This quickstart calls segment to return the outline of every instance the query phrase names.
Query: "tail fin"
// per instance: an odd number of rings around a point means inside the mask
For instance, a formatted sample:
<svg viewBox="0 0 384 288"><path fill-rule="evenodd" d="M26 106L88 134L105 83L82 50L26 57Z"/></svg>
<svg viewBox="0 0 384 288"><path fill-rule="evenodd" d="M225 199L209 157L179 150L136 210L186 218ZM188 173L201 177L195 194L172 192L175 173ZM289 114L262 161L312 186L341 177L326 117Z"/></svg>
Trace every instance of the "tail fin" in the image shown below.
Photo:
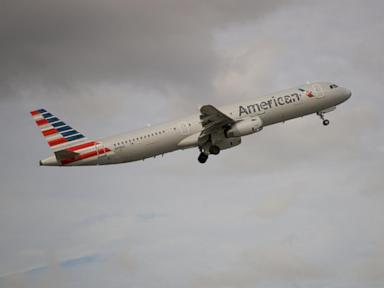
<svg viewBox="0 0 384 288"><path fill-rule="evenodd" d="M44 109L39 109L30 112L37 125L40 129L47 142L51 149L55 152L60 151L85 142L89 142L89 140L82 134Z"/></svg>

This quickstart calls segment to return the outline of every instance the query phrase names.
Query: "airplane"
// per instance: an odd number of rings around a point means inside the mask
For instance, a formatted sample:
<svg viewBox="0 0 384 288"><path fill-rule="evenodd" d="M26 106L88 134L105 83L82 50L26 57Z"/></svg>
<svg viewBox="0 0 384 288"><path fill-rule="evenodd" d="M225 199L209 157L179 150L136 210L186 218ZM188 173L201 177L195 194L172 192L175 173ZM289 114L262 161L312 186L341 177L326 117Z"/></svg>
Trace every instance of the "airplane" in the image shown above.
<svg viewBox="0 0 384 288"><path fill-rule="evenodd" d="M49 146L53 150L53 154L44 160L40 160L39 164L43 166L72 166L116 164L137 161L178 150L198 147L200 153L198 157L199 163L205 163L210 155L217 155L223 150L240 145L241 137L260 132L264 127L278 123L316 113L320 118L324 126L330 124L329 120L324 118L324 114L335 110L336 106L342 103L351 97L351 91L345 88L329 82L314 82L281 91L256 99L217 108L212 105L201 106L198 114L174 121L118 135L97 140L89 140L82 134L44 109L40 109L30 112Z"/></svg>

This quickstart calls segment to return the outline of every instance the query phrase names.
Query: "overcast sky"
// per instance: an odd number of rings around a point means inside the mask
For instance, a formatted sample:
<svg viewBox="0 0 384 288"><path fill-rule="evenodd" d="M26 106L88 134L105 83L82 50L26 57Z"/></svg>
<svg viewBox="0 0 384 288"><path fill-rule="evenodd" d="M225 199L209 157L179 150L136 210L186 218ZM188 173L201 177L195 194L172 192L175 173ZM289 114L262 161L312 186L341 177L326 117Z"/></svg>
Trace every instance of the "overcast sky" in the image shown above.
<svg viewBox="0 0 384 288"><path fill-rule="evenodd" d="M282 1L214 0L210 1L34 0L0 0L0 128L2 133L0 212L0 288L144 287L196 288L211 287L280 287L381 288L384 284L384 114L383 1ZM105 167L50 168L38 166L38 161L51 153L29 115L30 109L45 108L93 139L170 120L198 112L198 106L205 104L221 105L231 103L302 84L308 81L330 81L351 89L353 97L327 116L332 123L325 128L315 115L269 127L256 135L245 137L241 146L225 151L202 165L197 162L197 148L141 162Z"/></svg>

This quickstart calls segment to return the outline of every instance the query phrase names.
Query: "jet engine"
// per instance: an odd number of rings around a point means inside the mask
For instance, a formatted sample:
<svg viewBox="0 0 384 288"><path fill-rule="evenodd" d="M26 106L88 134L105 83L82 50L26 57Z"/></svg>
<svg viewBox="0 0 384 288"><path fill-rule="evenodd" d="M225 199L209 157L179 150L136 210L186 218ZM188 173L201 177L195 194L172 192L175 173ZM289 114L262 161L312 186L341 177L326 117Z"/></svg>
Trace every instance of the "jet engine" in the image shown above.
<svg viewBox="0 0 384 288"><path fill-rule="evenodd" d="M219 150L223 150L231 148L240 144L241 144L241 138L239 137L235 137L233 138L222 138L219 140L215 141L215 145L221 149Z"/></svg>
<svg viewBox="0 0 384 288"><path fill-rule="evenodd" d="M258 117L253 117L255 118L248 118L238 122L233 125L232 126L229 130L227 130L225 134L227 138L236 137L240 137L255 133L261 130L262 130L263 126L262 120Z"/></svg>

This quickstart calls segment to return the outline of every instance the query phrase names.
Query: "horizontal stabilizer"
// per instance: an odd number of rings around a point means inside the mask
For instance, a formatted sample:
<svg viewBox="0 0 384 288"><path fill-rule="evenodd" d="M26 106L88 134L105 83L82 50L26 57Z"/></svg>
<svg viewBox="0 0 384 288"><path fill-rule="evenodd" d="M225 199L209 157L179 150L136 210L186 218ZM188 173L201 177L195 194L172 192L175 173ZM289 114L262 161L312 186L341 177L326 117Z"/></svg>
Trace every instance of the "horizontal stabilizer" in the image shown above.
<svg viewBox="0 0 384 288"><path fill-rule="evenodd" d="M74 151L65 150L62 150L54 152L55 155L57 160L61 162L62 160L67 159L75 159L80 157L80 153L72 152Z"/></svg>

